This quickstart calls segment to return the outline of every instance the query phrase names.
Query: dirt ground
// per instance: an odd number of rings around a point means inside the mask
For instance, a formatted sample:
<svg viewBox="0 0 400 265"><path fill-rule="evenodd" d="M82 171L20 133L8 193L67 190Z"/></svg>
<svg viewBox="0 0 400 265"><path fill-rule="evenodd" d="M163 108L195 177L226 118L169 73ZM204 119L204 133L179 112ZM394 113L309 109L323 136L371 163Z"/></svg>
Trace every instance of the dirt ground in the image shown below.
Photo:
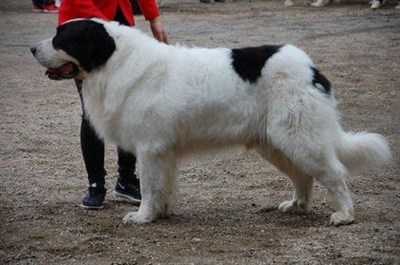
<svg viewBox="0 0 400 265"><path fill-rule="evenodd" d="M345 129L354 131L367 130L384 134L391 141L394 157L393 165L348 178L355 204L357 221L349 226L333 227L327 225L329 216L333 211L332 201L323 187L315 183L315 203L308 215L289 215L276 210L279 203L290 198L292 193L290 181L254 153L239 149L223 150L206 155L187 157L180 165L178 204L171 218L140 226L122 225L121 218L135 207L107 196L105 209L98 211L85 211L78 206L86 190L87 182L79 147L80 102L72 81L57 82L49 80L29 52L30 45L54 33L57 15L30 12L30 1L3 0L0 4L0 224L0 264L357 264L400 264L400 158L400 11L394 9L394 3L376 11L370 10L367 3L333 5L318 9L306 7L298 0L292 8L285 8L281 2L238 1L224 3L201 4L195 0L165 0L161 9L171 43L210 47L226 46L234 48L251 45L293 43L308 52L318 67L333 82ZM107 150L107 188L111 192L116 180L115 147L109 146ZM147 22L138 17L138 27L149 33Z"/></svg>

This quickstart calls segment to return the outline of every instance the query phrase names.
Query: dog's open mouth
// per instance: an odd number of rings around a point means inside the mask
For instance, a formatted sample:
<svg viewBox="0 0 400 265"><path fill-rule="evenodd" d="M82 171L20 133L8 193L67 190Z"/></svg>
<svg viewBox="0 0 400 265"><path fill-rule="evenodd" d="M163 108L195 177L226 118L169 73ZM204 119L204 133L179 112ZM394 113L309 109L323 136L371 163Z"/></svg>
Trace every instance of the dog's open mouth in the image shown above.
<svg viewBox="0 0 400 265"><path fill-rule="evenodd" d="M54 80L70 79L75 77L79 72L79 67L75 64L71 62L69 62L57 68L48 68L45 74L51 79Z"/></svg>

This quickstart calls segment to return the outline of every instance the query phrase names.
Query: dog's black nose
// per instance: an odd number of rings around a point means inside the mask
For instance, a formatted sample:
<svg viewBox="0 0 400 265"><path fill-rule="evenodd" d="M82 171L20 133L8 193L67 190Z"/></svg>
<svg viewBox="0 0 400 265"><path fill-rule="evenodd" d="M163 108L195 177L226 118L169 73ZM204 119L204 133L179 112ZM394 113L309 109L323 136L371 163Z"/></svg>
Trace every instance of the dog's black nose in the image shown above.
<svg viewBox="0 0 400 265"><path fill-rule="evenodd" d="M34 46L30 48L31 53L34 55L36 54L37 48Z"/></svg>

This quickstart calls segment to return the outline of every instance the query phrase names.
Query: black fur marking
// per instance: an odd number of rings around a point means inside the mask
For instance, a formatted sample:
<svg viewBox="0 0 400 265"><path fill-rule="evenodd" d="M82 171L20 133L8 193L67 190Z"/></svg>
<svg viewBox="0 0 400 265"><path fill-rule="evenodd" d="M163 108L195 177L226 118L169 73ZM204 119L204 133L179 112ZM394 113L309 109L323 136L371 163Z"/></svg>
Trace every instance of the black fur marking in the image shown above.
<svg viewBox="0 0 400 265"><path fill-rule="evenodd" d="M89 72L95 68L101 66L108 60L115 50L116 48L114 40L109 35L102 24L89 20L78 20L61 25L57 29L57 33L52 42L55 49L61 49L79 61L80 65L85 71Z"/></svg>
<svg viewBox="0 0 400 265"><path fill-rule="evenodd" d="M331 85L329 80L319 72L319 70L313 67L311 67L311 68L313 72L313 78L312 83L314 87L326 94L329 95L331 94Z"/></svg>
<svg viewBox="0 0 400 265"><path fill-rule="evenodd" d="M261 75L261 71L265 64L268 59L279 50L283 46L266 45L265 46L245 48L239 49L232 49L232 64L234 69L237 73L242 79L251 83L255 83Z"/></svg>

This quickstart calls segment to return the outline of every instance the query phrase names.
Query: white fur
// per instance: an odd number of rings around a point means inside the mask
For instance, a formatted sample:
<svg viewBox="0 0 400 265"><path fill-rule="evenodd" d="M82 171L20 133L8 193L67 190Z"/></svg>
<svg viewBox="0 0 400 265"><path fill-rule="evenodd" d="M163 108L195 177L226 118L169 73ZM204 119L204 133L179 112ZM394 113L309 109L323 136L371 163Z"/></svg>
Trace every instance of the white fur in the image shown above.
<svg viewBox="0 0 400 265"><path fill-rule="evenodd" d="M231 49L222 48L212 49L171 46L160 43L137 30L111 23L104 23L108 32L115 40L117 49L105 65L85 75L83 93L85 106L91 122L98 133L102 138L136 154L141 185L142 202L138 212L130 212L123 219L124 223L145 223L168 215L174 204L176 192L176 162L179 157L190 151L215 147L242 145L255 149L266 159L291 178L295 189L293 199L282 203L278 208L285 212L306 212L312 203L313 178L319 181L329 190L338 211L331 215L331 223L335 225L351 223L354 219L353 203L345 181L349 171L365 168L373 168L390 160L390 150L387 142L381 135L365 133L353 134L345 133L340 126L334 98L323 93L312 85L313 74L309 67L314 65L310 59L302 50L290 45L285 45L267 61L262 70L262 75L254 85L244 80L232 69Z"/></svg>
<svg viewBox="0 0 400 265"><path fill-rule="evenodd" d="M338 4L342 1L340 0L305 0L304 3L305 5L309 6L318 7L322 7L327 5L331 3ZM285 6L288 7L293 6L293 4L294 4L292 0L285 0L284 3Z"/></svg>

